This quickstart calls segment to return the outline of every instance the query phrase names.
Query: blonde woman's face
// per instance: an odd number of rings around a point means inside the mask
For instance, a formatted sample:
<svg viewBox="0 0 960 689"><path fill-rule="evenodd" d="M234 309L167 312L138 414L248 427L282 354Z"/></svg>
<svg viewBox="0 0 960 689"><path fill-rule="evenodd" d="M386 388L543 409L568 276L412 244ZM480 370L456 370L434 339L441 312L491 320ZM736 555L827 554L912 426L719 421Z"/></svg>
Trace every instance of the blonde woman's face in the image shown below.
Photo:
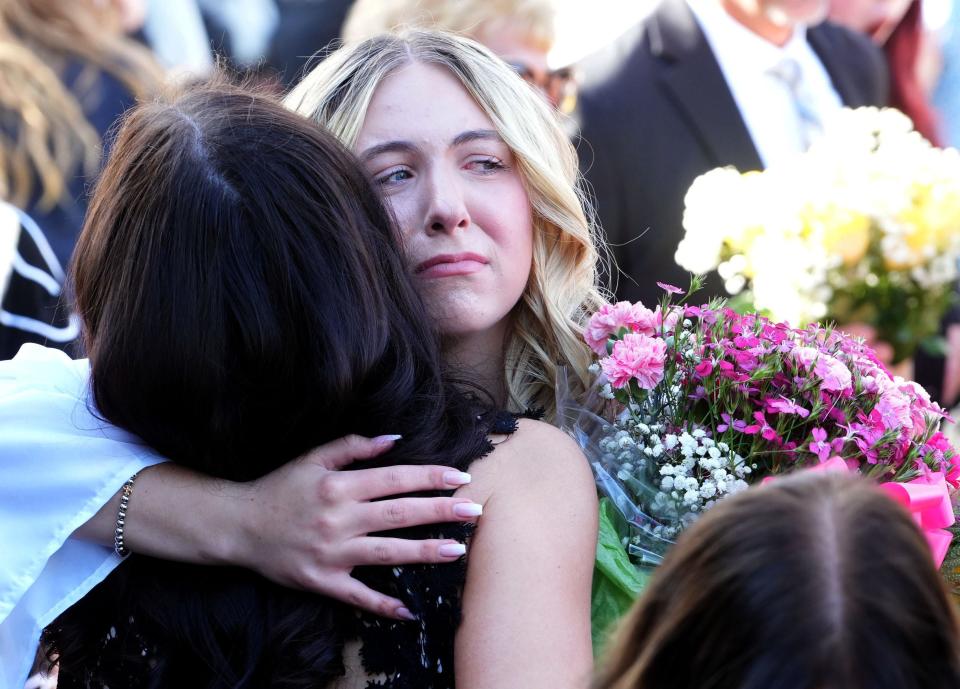
<svg viewBox="0 0 960 689"><path fill-rule="evenodd" d="M357 153L393 211L401 229L408 264L421 293L445 336L461 337L507 329L507 317L524 293L531 268L533 236L532 209L511 151L500 138L489 118L462 86L444 67L414 63L398 70L381 83L374 94L356 144Z"/></svg>

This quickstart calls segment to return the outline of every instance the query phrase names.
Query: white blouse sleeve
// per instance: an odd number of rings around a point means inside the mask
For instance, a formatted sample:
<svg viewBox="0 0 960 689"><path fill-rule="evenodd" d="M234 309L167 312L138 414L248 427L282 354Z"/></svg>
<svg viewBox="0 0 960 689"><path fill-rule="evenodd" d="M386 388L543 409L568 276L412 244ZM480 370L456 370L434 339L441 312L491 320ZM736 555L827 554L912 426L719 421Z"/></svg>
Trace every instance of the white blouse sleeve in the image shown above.
<svg viewBox="0 0 960 689"><path fill-rule="evenodd" d="M119 490L131 474L163 460L133 436L98 418L88 391L89 367L86 360L73 361L60 351L27 344L12 361L0 361L0 591L0 689L21 689L31 668L41 630L109 574L121 561L111 548L69 538L72 532L92 517Z"/></svg>

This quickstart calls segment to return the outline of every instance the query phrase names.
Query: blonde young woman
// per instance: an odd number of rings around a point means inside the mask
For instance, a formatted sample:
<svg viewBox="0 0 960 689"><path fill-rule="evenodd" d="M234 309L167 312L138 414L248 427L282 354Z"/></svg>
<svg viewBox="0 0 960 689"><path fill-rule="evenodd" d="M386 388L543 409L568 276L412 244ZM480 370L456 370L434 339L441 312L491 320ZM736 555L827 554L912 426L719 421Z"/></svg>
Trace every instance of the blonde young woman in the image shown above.
<svg viewBox="0 0 960 689"><path fill-rule="evenodd" d="M577 167L575 153L550 110L480 44L439 32L413 31L399 35L383 35L333 53L300 82L284 103L327 129L358 154L395 213L415 275L421 274L420 263L431 258L434 245L442 249L488 244L502 245L504 265L450 280L422 277L419 281L448 344L451 363L467 369L505 404L514 408L541 407L553 421L558 363L570 369L576 392L584 390L590 357L579 334L582 317L601 303L596 285L596 245L576 187Z"/></svg>
<svg viewBox="0 0 960 689"><path fill-rule="evenodd" d="M595 287L596 256L590 228L575 188L575 155L546 104L518 76L478 44L448 36L421 32L398 38L377 39L334 54L286 102L322 122L361 157L388 200L399 225L410 266L444 337L447 363L488 389L497 404L519 411L540 405L552 419L557 365L569 368L575 392L583 389L589 355L578 336L580 318L600 299ZM354 565L454 561L463 553L462 545L441 540L421 542L370 538L366 533L436 521L476 520L485 497L465 490L451 497L369 501L420 490L457 488L471 478L438 466L336 471L356 458L376 456L395 440L354 438L324 447L254 483L238 484L210 480L168 465L146 470L137 478L125 523L126 545L133 551L182 561L239 564L279 582L313 590L389 616L404 618L404 602L368 589L350 576ZM53 424L68 437L82 436L83 455L95 463L112 457L112 478L72 501L57 502L77 537L111 545L122 483L137 468L158 462L156 455L87 418L84 432L58 418L84 392L82 370L72 390L57 389L61 407L49 405L51 383L31 382L30 366L50 366L42 351L0 370L27 405L0 404L0 437L5 457L34 456L39 437ZM535 652L539 613L555 603L573 612L565 624L577 637L576 666L589 661L588 600L552 601L552 591L527 578L523 569L506 577L519 596L511 606L479 619L479 642L512 658ZM566 495L554 504L530 505L535 514L575 510L588 531L596 527L592 505L570 506ZM5 574L36 579L36 553L7 564ZM534 625L521 639L497 635L505 616ZM45 453L68 470L72 462L56 442ZM100 570L115 562L108 548L101 548ZM48 506L34 509L32 517L47 520ZM2 539L20 546L12 528ZM17 479L0 464L0 479ZM580 562L588 579L592 562ZM71 532L61 524L59 541Z"/></svg>

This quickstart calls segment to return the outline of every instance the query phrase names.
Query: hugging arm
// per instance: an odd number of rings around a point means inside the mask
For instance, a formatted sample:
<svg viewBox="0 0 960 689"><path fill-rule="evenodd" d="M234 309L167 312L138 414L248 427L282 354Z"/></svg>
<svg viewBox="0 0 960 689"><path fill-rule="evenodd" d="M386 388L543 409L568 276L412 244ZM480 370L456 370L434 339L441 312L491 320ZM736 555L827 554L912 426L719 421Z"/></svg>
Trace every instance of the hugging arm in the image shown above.
<svg viewBox="0 0 960 689"><path fill-rule="evenodd" d="M589 686L592 668L590 621L590 596L597 535L596 489L588 463L574 442L557 429L538 422L522 421L518 432L502 443L491 457L472 466L476 484L460 492L466 494L492 486L485 500L484 515L470 546L467 577L463 601L463 620L456 638L456 685L463 689L490 689L512 686L533 689L570 689Z"/></svg>
<svg viewBox="0 0 960 689"><path fill-rule="evenodd" d="M349 437L323 445L254 482L236 483L210 478L166 462L127 433L100 420L87 402L88 366L57 351L28 345L14 360L0 362L0 552L0 624L18 606L49 560L78 572L76 562L63 559L69 541L85 540L107 546L98 552L83 551L90 574L110 564L120 489L127 478L139 471L127 513L125 544L132 550L157 557L195 563L239 565L254 570L280 584L312 590L381 614L402 618L401 602L366 588L349 575L356 565L451 561L457 555L443 556L438 548L449 541L412 541L366 537L370 533L430 522L464 520L452 511L465 498L423 498L375 499L417 491L459 487L468 476L440 466L401 466L344 472L338 470L355 459L372 458L389 448L392 441Z"/></svg>
<svg viewBox="0 0 960 689"><path fill-rule="evenodd" d="M356 460L374 458L391 447L394 439L348 436L319 447L254 482L238 483L208 477L169 463L147 469L137 478L126 516L125 543L131 551L166 559L204 564L240 565L286 586L314 591L386 616L403 617L402 602L372 590L350 576L354 566L365 565L453 561L458 555L442 556L440 546L454 542L447 540L416 541L368 537L367 533L438 521L463 521L452 509L467 498L402 498L369 502L378 498L419 491L457 488L469 478L460 472L440 466L397 466L342 472L337 470ZM119 498L119 492L73 535L112 546Z"/></svg>

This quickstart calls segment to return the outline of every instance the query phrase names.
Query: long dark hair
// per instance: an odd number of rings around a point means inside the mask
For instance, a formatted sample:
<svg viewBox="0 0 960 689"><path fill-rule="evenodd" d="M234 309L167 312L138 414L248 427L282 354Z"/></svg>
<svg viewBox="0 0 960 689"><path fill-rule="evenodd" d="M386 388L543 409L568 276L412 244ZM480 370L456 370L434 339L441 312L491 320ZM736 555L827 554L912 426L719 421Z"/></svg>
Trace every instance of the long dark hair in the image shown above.
<svg viewBox="0 0 960 689"><path fill-rule="evenodd" d="M345 434L403 433L403 439L380 463L443 463L464 467L484 450L485 436L476 419L477 404L456 391L442 374L437 336L405 270L388 215L355 159L330 135L266 97L222 84L196 86L165 102L143 105L130 114L119 133L113 154L97 186L71 267L77 310L83 321L97 408L107 420L130 431L175 462L211 475L237 481L253 480L319 444ZM49 629L48 640L60 661L62 686L99 682L109 686L314 687L340 671L340 642L335 605L321 597L287 590L245 571L178 564L135 555Z"/></svg>
<svg viewBox="0 0 960 689"><path fill-rule="evenodd" d="M910 517L899 505L869 484L843 476L819 474L787 478L720 503L682 536L616 635L597 689L951 689L960 686L960 642L955 611L923 538Z"/></svg>

